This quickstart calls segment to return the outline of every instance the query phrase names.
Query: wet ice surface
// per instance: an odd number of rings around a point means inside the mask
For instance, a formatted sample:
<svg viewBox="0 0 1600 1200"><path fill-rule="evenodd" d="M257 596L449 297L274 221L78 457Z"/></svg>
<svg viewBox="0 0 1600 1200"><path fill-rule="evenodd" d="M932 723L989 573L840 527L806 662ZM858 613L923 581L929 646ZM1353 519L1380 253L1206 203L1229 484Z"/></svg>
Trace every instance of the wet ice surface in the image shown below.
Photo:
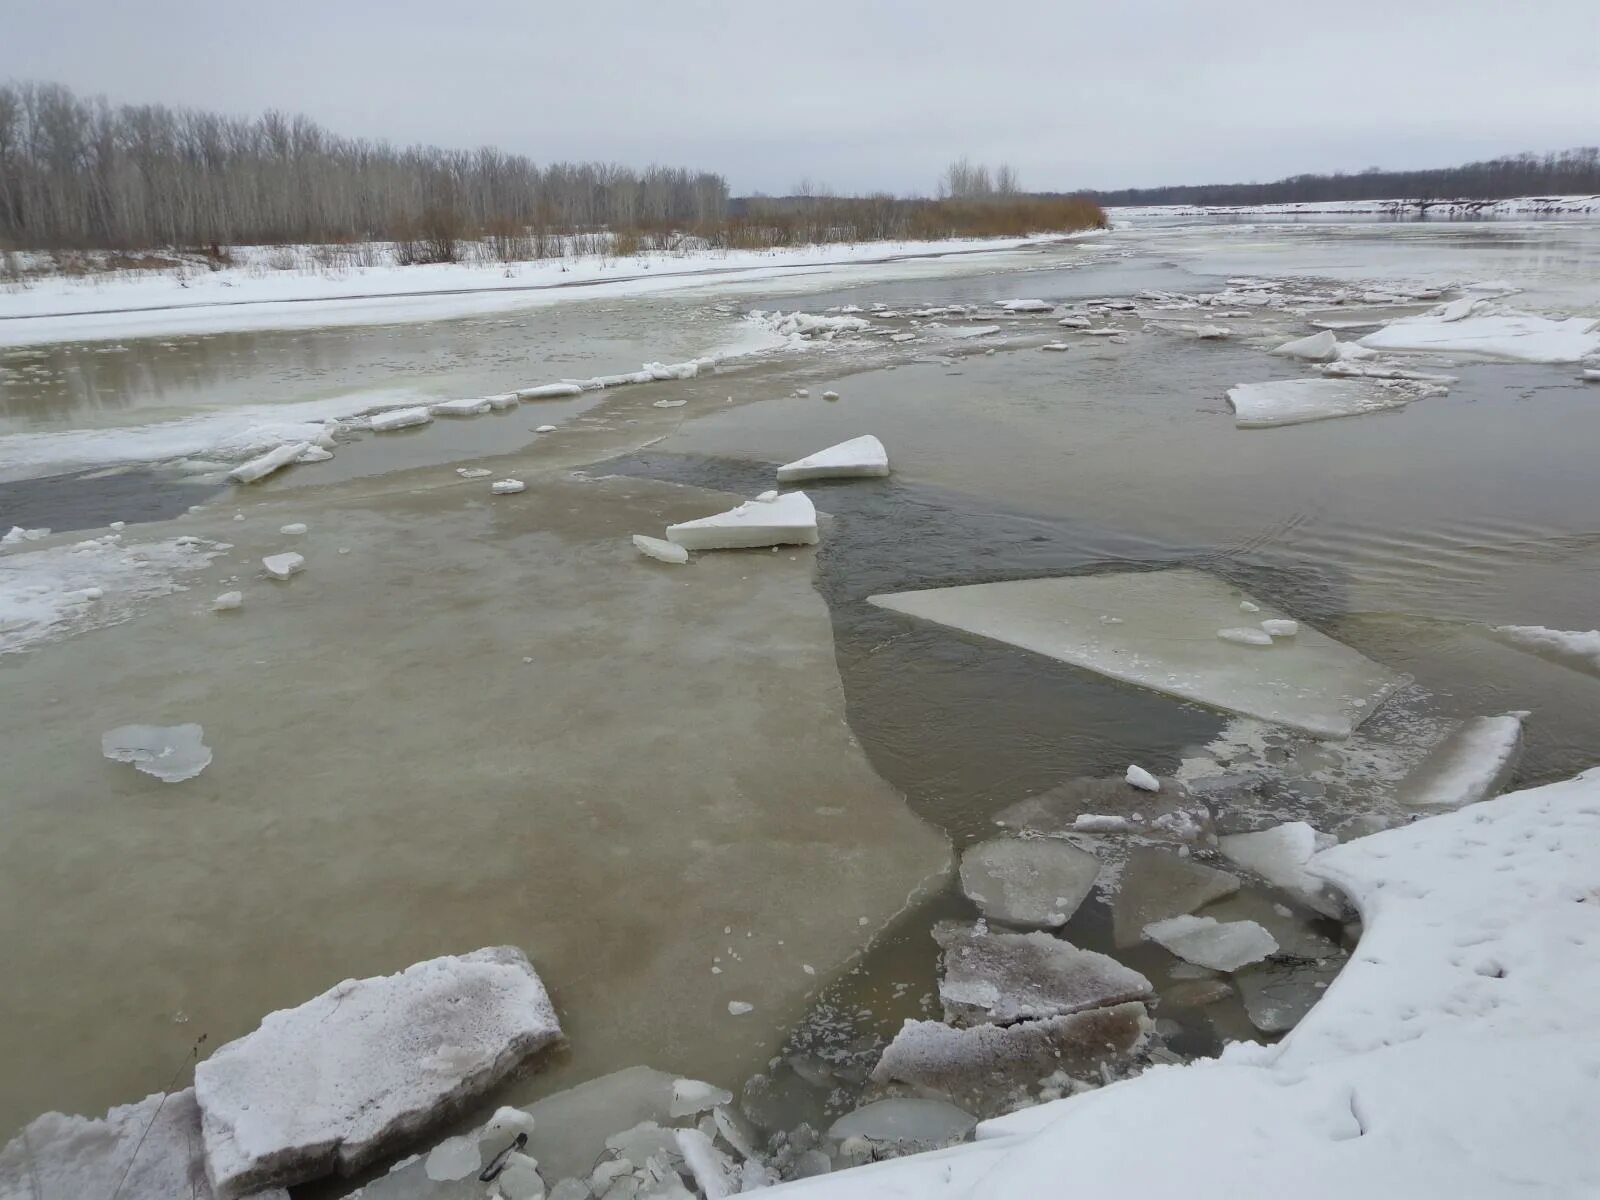
<svg viewBox="0 0 1600 1200"><path fill-rule="evenodd" d="M239 541L192 596L156 597L131 638L94 628L9 664L0 728L24 787L5 815L21 835L0 849L0 936L25 982L1 1000L11 1081L0 1094L13 1125L49 1106L94 1113L163 1085L199 1027L221 1041L343 979L498 940L522 944L539 958L574 1044L547 1076L506 1089L513 1101L644 1062L732 1091L762 1152L791 1176L849 1160L825 1132L866 1098L924 1087L962 1092L976 1106L1065 1095L1102 1079L1033 1077L1062 1034L1033 1028L975 1048L933 1027L902 1082L873 1072L906 1021L941 1021L939 921L970 925L982 913L952 885L901 905L944 861L939 839L900 808L900 797L964 848L1002 836L1048 837L1098 863L1091 888L1043 938L1114 958L1153 986L1147 1040L1111 1074L1283 1032L1337 975L1350 934L1292 885L1218 856L1209 841L1301 820L1346 837L1406 816L1396 788L1472 717L1530 709L1518 782L1587 767L1599 736L1590 676L1495 641L1491 625L1591 628L1593 405L1570 369L1461 363L1451 392L1391 418L1362 417L1255 434L1236 431L1224 395L1239 381L1301 380L1311 368L1266 353L1326 320L1384 320L1406 309L1233 310L1229 339L1196 339L1158 297L1094 313L1110 337L1081 337L1052 314L1001 314L991 300L1192 292L1226 282L1138 259L877 285L829 301L977 311L871 319L912 339L830 342L766 367L574 397L382 435L253 485L249 499L183 518L181 529ZM1035 653L873 608L870 595L1124 572L1187 567L1261 603L1212 614L1201 631L1211 651L1274 657L1291 647L1226 645L1217 630L1293 619L1407 682L1340 744L1168 697ZM895 476L806 484L820 515L820 546L698 555L688 569L642 561L629 536L726 509L773 487L777 466L870 433L885 445ZM82 750L130 712L175 723L201 705L219 759L202 777L171 791ZM1188 915L1265 929L1280 953L1224 977L1139 939L1146 924ZM593 325L563 324L575 361L540 377L575 377L683 356L651 340L591 353ZM246 608L219 621L209 605L276 551L291 520L310 567L290 584L255 583ZM71 855L116 883L87 896L36 861L70 834ZM1291 261L1295 240L1259 236L1226 252ZM745 294L741 304L817 312L819 300ZM491 503L486 479L527 479L529 495ZM1130 762L1161 779L1154 795L1122 781ZM1116 637L1127 617L1097 610L1091 634ZM469 388L455 361L450 395L508 386L500 376ZM540 1119L551 1133L581 1121L571 1108ZM134 878L112 869L133 851L150 868ZM22 524L62 527L46 502ZM164 802L106 806L106 790ZM1033 352L1055 337L1072 339L1069 354ZM52 705L43 736L32 699ZM424 328L419 350L451 340Z"/></svg>
<svg viewBox="0 0 1600 1200"><path fill-rule="evenodd" d="M102 754L114 761L130 763L140 771L170 783L183 782L200 774L212 762L212 749L203 743L204 731L198 723L169 727L126 725L106 732L101 738Z"/></svg>

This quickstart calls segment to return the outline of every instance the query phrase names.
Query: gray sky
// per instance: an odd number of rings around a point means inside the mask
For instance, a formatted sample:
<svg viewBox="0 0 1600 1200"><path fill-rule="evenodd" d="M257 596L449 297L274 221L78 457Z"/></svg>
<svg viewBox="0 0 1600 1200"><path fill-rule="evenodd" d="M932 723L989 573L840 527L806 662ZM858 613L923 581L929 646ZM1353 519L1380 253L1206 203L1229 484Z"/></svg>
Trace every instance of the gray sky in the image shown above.
<svg viewBox="0 0 1600 1200"><path fill-rule="evenodd" d="M1026 187L1040 189L1265 180L1303 171L1441 165L1525 149L1541 151L1600 141L1600 0L1347 0L1317 5L1249 0L1070 0L804 0L248 0L0 0L0 77L57 81L117 101L170 103L252 114L269 107L306 113L340 134L460 147L494 144L544 161L578 158L705 167L726 173L735 192L787 190L803 176L843 190L931 191L942 166L957 155L1016 164Z"/></svg>

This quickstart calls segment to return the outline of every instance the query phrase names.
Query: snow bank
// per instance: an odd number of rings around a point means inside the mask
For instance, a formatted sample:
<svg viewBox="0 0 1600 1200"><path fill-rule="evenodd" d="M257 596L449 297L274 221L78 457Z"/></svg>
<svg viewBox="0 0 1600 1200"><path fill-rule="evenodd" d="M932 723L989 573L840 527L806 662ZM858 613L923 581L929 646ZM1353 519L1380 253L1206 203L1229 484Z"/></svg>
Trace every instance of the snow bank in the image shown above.
<svg viewBox="0 0 1600 1200"><path fill-rule="evenodd" d="M818 479L842 478L881 477L889 475L888 455L882 443L876 436L865 435L832 446L779 467L777 477L780 484Z"/></svg>
<svg viewBox="0 0 1600 1200"><path fill-rule="evenodd" d="M1401 318L1360 339L1359 344L1374 350L1427 352L1471 356L1484 359L1539 363L1575 363L1600 352L1600 320L1577 317L1560 320L1499 308L1484 300L1452 302L1415 317Z"/></svg>
<svg viewBox="0 0 1600 1200"><path fill-rule="evenodd" d="M667 526L666 539L688 550L752 548L789 544L809 545L818 542L816 510L804 492L791 492L765 499L744 502L733 509L707 517Z"/></svg>
<svg viewBox="0 0 1600 1200"><path fill-rule="evenodd" d="M4 1200L182 1200L213 1200L201 1155L201 1124L192 1088L167 1095L156 1093L137 1103L114 1107L100 1119L49 1113L32 1120L0 1153L0 1197ZM254 1194L253 1200L289 1200L286 1192L277 1188Z"/></svg>
<svg viewBox="0 0 1600 1200"><path fill-rule="evenodd" d="M1294 379L1235 385L1227 391L1227 398L1239 428L1257 428L1303 423L1319 420L1362 415L1387 409L1403 407L1413 397L1403 392L1352 380L1330 379Z"/></svg>
<svg viewBox="0 0 1600 1200"><path fill-rule="evenodd" d="M119 623L133 617L140 601L186 589L178 577L203 568L230 547L189 536L158 542L125 546L122 534L110 534L69 545L0 554L0 655L25 649L41 641L86 629Z"/></svg>
<svg viewBox="0 0 1600 1200"><path fill-rule="evenodd" d="M981 1124L974 1143L786 1185L774 1193L786 1200L877 1200L893 1196L933 1200L998 1200L1057 1195L1069 1179L1073 1193L1225 1200L1281 1194L1288 1179L1298 1200L1347 1200L1351 1197L1574 1197L1600 1194L1600 1161L1591 1153L1591 1114L1600 1108L1600 1063L1590 1037L1600 1014L1600 957L1581 951L1595 939L1595 880L1600 877L1600 770L1568 781L1518 793L1346 843L1317 855L1313 868L1351 896L1365 921L1359 950L1307 1017L1277 1046L1234 1045L1217 1060L1151 1070L1138 1078Z"/></svg>
<svg viewBox="0 0 1600 1200"><path fill-rule="evenodd" d="M1575 669L1600 675L1600 630L1580 631L1563 631L1540 626L1503 625L1492 630L1503 641L1517 648L1535 653Z"/></svg>

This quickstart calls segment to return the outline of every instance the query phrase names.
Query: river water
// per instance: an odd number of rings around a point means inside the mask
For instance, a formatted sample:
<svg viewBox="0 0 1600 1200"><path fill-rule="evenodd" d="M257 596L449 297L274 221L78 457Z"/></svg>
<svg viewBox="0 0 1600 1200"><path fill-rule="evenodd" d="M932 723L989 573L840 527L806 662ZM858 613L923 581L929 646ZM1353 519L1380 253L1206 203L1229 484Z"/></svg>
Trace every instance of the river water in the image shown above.
<svg viewBox="0 0 1600 1200"><path fill-rule="evenodd" d="M180 1081L200 1033L214 1046L339 981L503 941L526 948L558 999L571 1047L502 1097L517 1102L637 1061L738 1087L825 1024L837 1046L871 1047L930 1004L934 919L971 914L948 876L952 852L993 833L995 812L1068 778L1117 774L1131 761L1167 776L1222 746L1261 746L1239 721L869 606L874 593L1119 568L1195 565L1279 607L1407 677L1407 685L1341 753L1269 736L1271 761L1294 780L1269 815L1330 828L1385 805L1399 771L1460 717L1531 710L1516 783L1537 784L1595 765L1600 738L1600 680L1495 642L1494 623L1593 629L1600 586L1600 391L1570 367L1458 362L1450 392L1389 413L1268 430L1237 430L1223 396L1230 385L1304 373L1263 347L1309 331L1303 315L1255 311L1228 340L1199 341L1124 315L1125 340L1075 338L1066 354L1039 351L1059 331L1049 318L1011 318L985 343L853 338L736 358L701 378L603 392L341 445L334 460L240 489L194 462L242 410L479 394L751 345L747 310L967 304L1220 291L1229 277L1443 287L1504 279L1527 307L1600 316L1600 225L1569 221L1490 224L1174 225L1120 231L1095 242L854 276L838 273L415 325L60 345L0 353L0 525L92 531L121 519L128 543L192 536L228 545L209 566L93 628L1 656L0 938L9 980L0 997L0 1129L47 1109L96 1113ZM703 555L681 570L637 561L626 539L770 487L772 465L866 432L889 446L893 478L809 488L827 519L819 548ZM99 734L119 724L203 722L216 761L196 780L169 786L99 756ZM1251 1033L1234 1010L1173 1033L1188 1052ZM284 585L261 579L256 560L287 548L306 554L307 572ZM523 496L492 498L459 464L527 480ZM1109 948L1098 900L1067 931L1085 945ZM212 615L211 596L238 586L243 612ZM1160 954L1147 946L1123 957L1156 978ZM124 461L130 438L155 462Z"/></svg>

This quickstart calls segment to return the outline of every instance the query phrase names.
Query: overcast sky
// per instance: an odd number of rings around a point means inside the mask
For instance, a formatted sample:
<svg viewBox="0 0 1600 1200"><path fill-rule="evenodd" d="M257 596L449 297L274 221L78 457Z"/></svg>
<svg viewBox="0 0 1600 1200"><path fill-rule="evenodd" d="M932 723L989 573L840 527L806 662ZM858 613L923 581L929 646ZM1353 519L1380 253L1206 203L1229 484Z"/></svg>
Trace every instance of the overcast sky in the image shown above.
<svg viewBox="0 0 1600 1200"><path fill-rule="evenodd" d="M804 177L844 190L931 191L944 164L958 155L1017 165L1025 186L1041 190L1270 179L1304 171L1441 165L1525 149L1544 150L1600 142L1600 0L1340 0L1319 5L1249 0L997 0L803 0L183 0L0 0L0 77L56 81L119 102L162 102L250 115L267 108L304 112L340 134L459 147L493 144L543 160L595 158L642 165L652 161L721 170L736 192L783 192Z"/></svg>

